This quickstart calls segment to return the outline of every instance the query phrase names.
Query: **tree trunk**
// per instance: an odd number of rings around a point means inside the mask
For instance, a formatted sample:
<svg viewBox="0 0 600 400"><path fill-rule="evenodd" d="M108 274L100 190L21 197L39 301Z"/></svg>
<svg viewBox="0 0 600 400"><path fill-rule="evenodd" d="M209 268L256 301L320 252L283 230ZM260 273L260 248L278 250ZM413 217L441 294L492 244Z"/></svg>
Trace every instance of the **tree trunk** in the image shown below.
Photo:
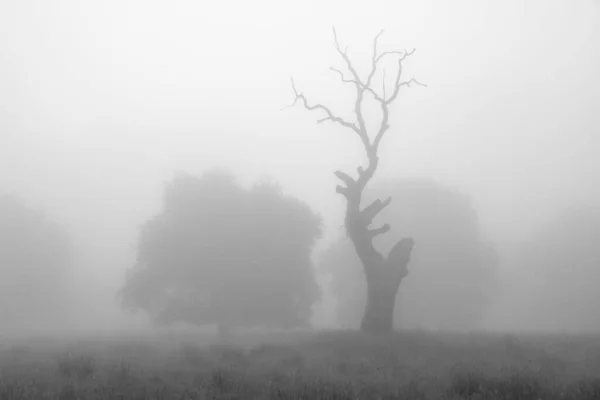
<svg viewBox="0 0 600 400"><path fill-rule="evenodd" d="M364 315L361 324L361 330L366 333L378 334L391 333L393 329L393 313L397 291L403 278L408 275L408 265L414 243L413 238L404 238L394 245L386 258L374 247L373 240L376 236L386 233L391 229L388 223L373 229L369 228L374 219L391 201L390 197L383 201L377 199L361 210L360 206L363 188L374 174L378 160L375 151L371 149L368 153L369 157L369 165L367 170L358 169L360 179L356 180L342 172L336 171L335 175L346 184L346 187L338 186L335 190L347 198L347 206L345 224L348 235L352 242L357 255L363 264L367 285L367 301Z"/></svg>
<svg viewBox="0 0 600 400"><path fill-rule="evenodd" d="M393 325L393 312L396 294L402 278L408 274L407 267L414 242L411 238L403 239L395 245L386 259L374 248L372 239L391 230L388 223L378 228L370 229L373 220L391 201L390 197L383 201L378 199L361 210L361 198L366 185L373 177L379 161L377 153L385 132L389 129L389 105L395 101L401 87L414 83L422 85L413 78L407 81L401 81L403 59L415 53L405 51L377 52L377 41L382 32L375 37L371 71L366 80L361 80L346 51L341 49L334 29L335 48L344 60L354 79L346 79L344 73L335 69L341 76L343 82L355 84L356 96L354 110L357 122L351 122L337 116L327 107L321 104L309 105L305 95L297 91L292 77L292 87L296 96L293 105L300 100L307 110L322 110L327 115L318 122L331 121L350 129L359 136L368 157L368 165L366 169L361 166L357 168L358 180L339 170L333 173L345 184L336 186L336 192L344 196L347 201L345 226L358 256L363 264L368 284L368 299L361 327L361 331L376 333L391 332ZM373 89L372 80L376 73L379 62L385 55L400 54L393 90L388 96L384 87L382 96ZM364 97L367 90L381 106L382 118L380 126L374 138L370 139L362 109Z"/></svg>
<svg viewBox="0 0 600 400"><path fill-rule="evenodd" d="M386 258L382 257L374 248L370 240L361 240L359 235L354 241L356 251L363 264L367 285L367 299L364 313L361 323L361 331L370 334L387 334L392 332L394 327L394 310L396 298L401 282L408 274L408 265L414 242L411 238L402 239L393 247Z"/></svg>
<svg viewBox="0 0 600 400"><path fill-rule="evenodd" d="M396 286L392 280L390 275L387 270L382 273L367 279L367 299L363 317L361 323L361 331L371 334L386 334L393 331L394 311L396 297L400 281Z"/></svg>

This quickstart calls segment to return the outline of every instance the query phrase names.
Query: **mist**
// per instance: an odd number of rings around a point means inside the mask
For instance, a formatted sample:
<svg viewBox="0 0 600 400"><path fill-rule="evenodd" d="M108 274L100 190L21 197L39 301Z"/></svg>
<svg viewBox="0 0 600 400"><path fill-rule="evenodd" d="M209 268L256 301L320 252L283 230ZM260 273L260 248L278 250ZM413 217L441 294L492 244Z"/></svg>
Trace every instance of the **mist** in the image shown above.
<svg viewBox="0 0 600 400"><path fill-rule="evenodd" d="M537 291L535 266L523 262L518 249L566 209L600 206L600 77L600 2L593 0L509 0L501 2L462 0L450 3L439 0L340 2L225 1L216 3L125 0L51 2L22 0L0 3L0 192L15 195L63 226L75 243L77 266L72 273L81 311L68 329L110 332L149 326L144 316L131 316L120 309L114 298L134 261L140 226L160 210L164 185L180 170L199 175L212 167L230 168L247 186L266 175L279 182L284 192L305 201L325 219L325 234L315 249L316 254L343 235L344 201L335 191L337 183L333 170L353 171L366 160L358 137L332 123L316 123L320 116L299 106L283 109L295 100L289 76L311 101L327 104L342 115L352 117L353 93L329 67L344 67L333 45L332 25L360 71L367 71L374 37L382 28L381 49L417 49L406 65L405 74L427 84L402 90L390 113L390 126L380 150L377 179L430 179L459 189L471 198L483 232L499 251L503 289L478 328L507 331L535 330L554 331L560 327L544 322L563 312L558 305L540 316L543 307L527 305ZM314 328L336 328L335 299L329 291L327 273L318 277L325 293L313 316ZM573 321L593 321L592 306ZM557 280L545 292L561 291L563 281ZM585 325L586 330L600 330L600 321Z"/></svg>

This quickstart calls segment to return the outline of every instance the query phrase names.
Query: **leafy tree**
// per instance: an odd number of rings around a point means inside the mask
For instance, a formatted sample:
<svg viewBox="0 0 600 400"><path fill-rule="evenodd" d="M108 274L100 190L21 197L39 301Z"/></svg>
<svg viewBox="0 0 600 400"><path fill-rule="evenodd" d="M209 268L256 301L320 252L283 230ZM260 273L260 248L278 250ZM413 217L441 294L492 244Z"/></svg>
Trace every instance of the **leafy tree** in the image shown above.
<svg viewBox="0 0 600 400"><path fill-rule="evenodd" d="M321 219L305 204L294 198L284 195L276 184L266 181L256 184L248 190L244 189L230 172L214 169L198 177L182 175L174 179L166 186L162 213L148 221L141 229L137 253L137 265L131 270L122 293L123 305L132 310L142 310L148 312L157 324L169 324L180 322L198 325L217 324L224 331L237 327L267 326L294 327L308 324L313 303L318 300L319 292L312 267L311 254L312 247L321 234Z"/></svg>
<svg viewBox="0 0 600 400"><path fill-rule="evenodd" d="M0 319L3 329L11 330L46 328L56 326L68 318L68 306L70 302L67 279L72 261L71 243L65 231L56 223L48 219L41 213L28 207L17 197L10 195L0 195Z"/></svg>
<svg viewBox="0 0 600 400"><path fill-rule="evenodd" d="M600 236L600 207L581 207L562 211L538 229L528 242L523 245L519 255L519 271L528 272L530 276L527 291L527 303L521 305L530 320L535 322L537 328L582 331L600 330L600 318L595 317L600 306L600 297L597 292L600 285L600 250L598 243Z"/></svg>
<svg viewBox="0 0 600 400"><path fill-rule="evenodd" d="M428 180L393 180L372 187L369 197L376 197L384 191L399 199L397 208L384 210L380 216L400 227L400 234L414 237L419 243L419 247L414 251L411 263L415 267L399 298L399 305L395 309L396 321L407 327L454 329L468 329L474 327L490 305L496 290L496 273L499 260L494 249L484 241L478 224L477 215L468 198L461 193ZM321 267L332 275L332 286L338 302L337 315L342 324L352 327L359 324L361 311L366 303L367 295L361 264L346 240L340 240L332 245L321 257ZM394 243L382 236L381 248L390 248Z"/></svg>
<svg viewBox="0 0 600 400"><path fill-rule="evenodd" d="M344 61L350 74L350 78L339 69L330 68L340 75L342 82L355 86L356 92L354 112L356 116L356 122L348 121L334 114L329 107L321 104L310 104L304 94L298 92L292 79L292 85L295 95L294 106L299 100L307 110L319 110L325 115L318 122L331 121L354 132L359 138L364 147L368 161L367 168L358 167L358 178L354 178L343 172L336 170L335 174L346 186L337 186L336 192L344 196L347 202L345 222L346 230L364 269L367 287L367 300L361 324L361 330L370 333L387 333L393 330L394 305L400 284L409 272L407 268L414 243L413 238L405 238L398 242L385 257L373 246L373 238L390 230L389 223L374 229L369 228L374 219L391 201L391 196L382 202L379 198L361 210L361 200L364 189L376 172L378 161L378 150L384 135L389 128L389 108L397 98L401 88L415 83L421 85L416 79L402 81L403 61L416 51L391 51L379 52L377 46L382 30L374 39L370 71L366 79L362 78L348 56L347 49L343 50L340 46L334 29L335 48ZM365 101L369 96L382 111L382 118L374 138L370 137L363 111ZM394 75L392 88L388 92L384 72L382 85L376 87L373 81L382 60L391 57L397 58L397 67Z"/></svg>

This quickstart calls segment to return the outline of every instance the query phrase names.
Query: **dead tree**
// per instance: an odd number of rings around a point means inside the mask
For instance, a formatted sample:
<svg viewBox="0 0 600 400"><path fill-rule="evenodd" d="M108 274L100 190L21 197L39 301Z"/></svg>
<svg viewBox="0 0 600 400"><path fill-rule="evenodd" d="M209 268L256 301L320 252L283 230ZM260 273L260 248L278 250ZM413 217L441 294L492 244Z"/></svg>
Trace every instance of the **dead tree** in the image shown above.
<svg viewBox="0 0 600 400"><path fill-rule="evenodd" d="M403 61L416 51L394 51L378 52L377 45L383 30L375 38L373 44L373 53L370 71L365 81L361 78L350 60L346 50L340 48L335 28L333 28L335 47L343 59L351 76L347 77L342 71L332 67L331 70L339 74L342 82L354 85L356 90L356 99L354 107L356 122L351 122L337 116L326 106L321 104L310 104L305 96L297 90L293 78L291 79L295 97L292 107L300 100L307 111L319 110L326 115L317 122L332 121L356 133L360 139L366 152L368 163L367 168L357 167L358 176L356 179L341 171L336 171L335 175L345 184L336 186L336 192L344 196L347 202L345 225L349 237L364 268L367 285L367 301L361 325L362 332L379 334L392 332L393 328L393 313L396 297L401 281L409 273L407 268L414 243L413 238L403 238L392 248L387 257L382 256L373 245L373 238L389 231L391 226L387 224L376 228L370 228L374 219L391 201L391 196L383 201L378 199L361 210L361 198L366 185L374 175L378 165L378 150L384 135L389 128L389 107L396 99L401 88L408 87L413 83L425 86L414 79L402 82ZM382 59L388 57L397 57L397 69L392 90L388 94L384 81L381 95L373 86L373 78ZM366 95L370 95L380 106L382 111L382 121L373 139L368 135L362 108Z"/></svg>

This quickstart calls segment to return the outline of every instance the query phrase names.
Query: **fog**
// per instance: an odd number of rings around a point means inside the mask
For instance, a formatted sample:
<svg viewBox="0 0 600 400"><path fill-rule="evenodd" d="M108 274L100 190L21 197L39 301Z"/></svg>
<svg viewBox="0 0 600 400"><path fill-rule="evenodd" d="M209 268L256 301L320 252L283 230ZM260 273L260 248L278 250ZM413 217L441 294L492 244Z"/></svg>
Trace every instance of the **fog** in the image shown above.
<svg viewBox="0 0 600 400"><path fill-rule="evenodd" d="M327 104L342 115L351 117L353 93L328 67L344 67L333 45L332 26L336 27L339 39L363 73L368 68L374 36L384 28L380 49L417 49L406 63L405 74L427 84L404 89L391 111L390 130L383 141L377 177L430 178L461 189L472 198L484 230L501 252L524 240L564 208L600 205L600 77L600 3L596 0L560 0L452 1L432 0L349 2L223 1L219 2L135 0L65 0L58 2L22 0L0 4L0 192L15 194L61 223L76 242L78 266L75 279L87 297L77 326L108 330L145 323L143 318L126 315L115 306L114 292L122 285L126 270L134 263L138 231L142 223L160 210L163 186L178 170L199 174L215 165L230 168L246 183L270 175L289 193L309 203L325 220L327 231L317 251L343 233L344 200L335 191L335 169L351 172L365 159L357 136L331 123L316 124L319 114L299 107L282 109L294 101L290 75L311 101ZM488 329L517 329L524 318L512 320L510 310L524 300L506 293L485 321ZM315 327L335 327L331 298L328 294L313 316ZM504 268L504 281L521 281L518 269Z"/></svg>

